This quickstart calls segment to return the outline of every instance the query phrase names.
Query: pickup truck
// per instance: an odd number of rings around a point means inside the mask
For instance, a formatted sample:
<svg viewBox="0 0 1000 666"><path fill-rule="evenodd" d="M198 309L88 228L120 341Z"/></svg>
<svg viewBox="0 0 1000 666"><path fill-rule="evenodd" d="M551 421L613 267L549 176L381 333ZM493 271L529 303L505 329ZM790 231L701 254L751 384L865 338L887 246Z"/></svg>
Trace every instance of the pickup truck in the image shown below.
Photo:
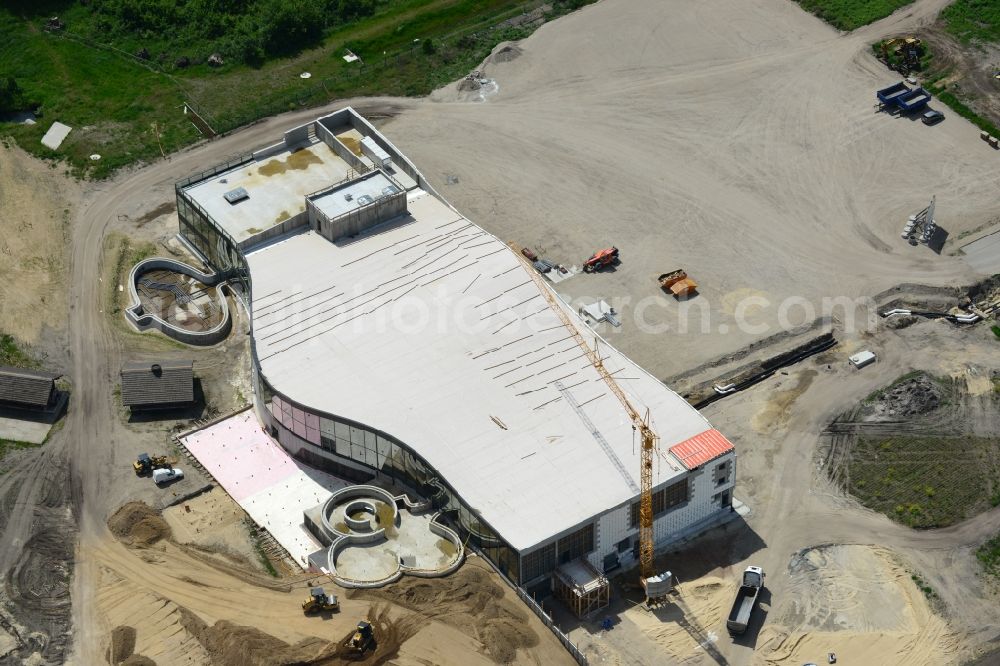
<svg viewBox="0 0 1000 666"><path fill-rule="evenodd" d="M763 587L763 582L765 575L761 567L750 566L744 571L742 584L739 590L727 620L727 629L732 634L742 634L746 632L752 612L757 603L760 592Z"/></svg>

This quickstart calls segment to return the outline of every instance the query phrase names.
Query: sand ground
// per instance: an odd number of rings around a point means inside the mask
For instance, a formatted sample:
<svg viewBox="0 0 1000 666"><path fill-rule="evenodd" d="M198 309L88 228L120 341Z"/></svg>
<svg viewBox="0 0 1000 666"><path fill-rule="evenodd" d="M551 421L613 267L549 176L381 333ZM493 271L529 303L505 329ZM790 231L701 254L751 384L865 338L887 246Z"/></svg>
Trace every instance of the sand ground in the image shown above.
<svg viewBox="0 0 1000 666"><path fill-rule="evenodd" d="M556 287L565 297L587 303L602 297L622 314L624 326L598 328L617 346L660 378L737 349L782 327L824 314L823 299L858 299L904 281L945 284L970 280L973 274L960 258L909 245L899 237L905 219L937 196L937 219L952 239L995 218L1000 162L971 124L953 116L935 128L874 111L875 89L892 83L894 74L870 56L870 43L883 33L899 33L930 22L946 1L924 1L852 34L840 34L787 0L709 0L705 2L605 0L543 27L520 45L521 56L484 64L485 75L495 79L499 90L479 104L451 85L386 124L385 131L456 208L504 239L526 245L558 263L577 266L596 249L616 244L623 260L615 271L573 277ZM655 276L681 266L700 284L699 297L683 305L660 293Z"/></svg>
<svg viewBox="0 0 1000 666"><path fill-rule="evenodd" d="M31 351L58 364L65 361L65 316L67 305L67 275L68 269L67 240L70 233L71 209L84 187L65 175L63 167L34 159L10 142L0 140L0 242L0 331L12 335Z"/></svg>
<svg viewBox="0 0 1000 666"><path fill-rule="evenodd" d="M784 299L801 297L787 318L802 319L826 296L862 297L903 281L948 284L975 278L959 257L902 244L897 228L936 193L939 221L954 238L993 219L1000 173L971 125L953 117L934 128L873 112L874 88L892 81L867 48L877 37L931 23L946 0L921 0L890 19L843 36L784 0L605 0L544 27L520 46L521 56L486 66L496 91L476 103L449 87L426 100L352 100L358 109L390 119L383 128L460 211L502 238L533 247L555 262L577 265L595 249L616 243L624 260L616 271L566 280L559 289L567 298L604 297L627 316L613 342L661 377L731 352L779 327ZM706 408L705 415L734 441L740 454L737 493L754 510L745 524L673 558L690 598L689 612L651 620L618 598L617 626L605 636L588 623L565 624L601 663L663 663L664 659L736 664L820 662L827 650L887 664L906 653L917 664L947 663L995 636L996 601L982 592L971 553L977 543L1000 530L1000 510L945 530L917 534L857 507L827 484L815 464L819 433L830 418L897 375L916 367L960 373L965 362L995 368L995 352L978 333L958 334L936 321L896 332L847 332L837 353L870 346L882 359L870 372L852 373L843 365L809 364ZM114 627L135 622L138 648L186 663L204 663L204 643L194 640L188 611L203 622L246 622L286 643L342 633L373 601L356 598L335 618L303 618L297 604L308 581L284 581L295 589L265 585L246 569L224 570L172 542L134 551L115 541L104 526L108 515L127 499L160 499L126 467L137 448L164 444L163 428L123 422L113 397L114 375L132 351L164 349L128 333L104 311L106 269L99 266L107 235L117 231L152 240L168 234L174 181L227 157L271 142L284 130L327 111L323 108L276 117L101 184L56 183L72 201L68 268L69 372L75 383L75 400L64 429L0 480L4 492L19 505L42 503L81 529L77 553L35 563L38 571L73 565L73 651L68 663L100 664ZM490 652L457 617L481 617L480 606L462 602L403 642L399 663L482 663ZM742 565L763 564L771 597L750 636L731 642L719 623ZM683 265L701 285L701 296L689 303L710 320L678 333L680 304L657 296L655 275ZM38 550L29 513L6 525L0 567L7 575ZM569 657L533 616L520 622L538 635L539 644L515 653L521 663L565 663ZM930 613L902 570L917 570L941 596L942 612ZM874 606L851 606L849 592L870 587L864 571L879 572ZM813 552L835 576L792 570L801 552ZM249 367L236 341L214 368L221 382L229 366ZM386 613L401 623L414 613L401 598ZM31 217L41 208L23 193L16 208ZM673 328L643 333L638 317ZM738 327L740 312L761 330ZM902 604L902 611L880 613L889 604ZM438 591L458 596L445 580Z"/></svg>

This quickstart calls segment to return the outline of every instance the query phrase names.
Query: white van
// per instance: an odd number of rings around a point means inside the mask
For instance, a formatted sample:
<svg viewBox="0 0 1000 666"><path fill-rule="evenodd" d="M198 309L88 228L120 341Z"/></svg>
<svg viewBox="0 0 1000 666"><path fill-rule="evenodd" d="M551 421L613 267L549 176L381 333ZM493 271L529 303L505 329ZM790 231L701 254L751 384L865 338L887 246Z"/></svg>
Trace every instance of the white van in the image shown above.
<svg viewBox="0 0 1000 666"><path fill-rule="evenodd" d="M176 480L182 479L184 475L182 470L178 468L172 468L170 469L155 469L152 474L153 479L156 484L162 484Z"/></svg>

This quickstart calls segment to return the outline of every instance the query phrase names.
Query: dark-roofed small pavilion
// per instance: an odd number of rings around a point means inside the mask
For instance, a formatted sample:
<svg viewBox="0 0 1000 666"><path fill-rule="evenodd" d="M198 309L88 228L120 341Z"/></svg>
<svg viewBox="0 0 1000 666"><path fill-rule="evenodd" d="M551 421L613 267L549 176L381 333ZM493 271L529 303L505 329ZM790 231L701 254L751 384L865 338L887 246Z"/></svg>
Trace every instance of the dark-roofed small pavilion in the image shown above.
<svg viewBox="0 0 1000 666"><path fill-rule="evenodd" d="M24 408L44 409L48 407L54 402L56 394L54 380L61 376L56 373L20 368L0 366L0 403L9 406Z"/></svg>
<svg viewBox="0 0 1000 666"><path fill-rule="evenodd" d="M193 360L171 360L169 361L135 361L127 363L121 370L121 394L123 405L133 410L183 407L194 403L194 391Z"/></svg>

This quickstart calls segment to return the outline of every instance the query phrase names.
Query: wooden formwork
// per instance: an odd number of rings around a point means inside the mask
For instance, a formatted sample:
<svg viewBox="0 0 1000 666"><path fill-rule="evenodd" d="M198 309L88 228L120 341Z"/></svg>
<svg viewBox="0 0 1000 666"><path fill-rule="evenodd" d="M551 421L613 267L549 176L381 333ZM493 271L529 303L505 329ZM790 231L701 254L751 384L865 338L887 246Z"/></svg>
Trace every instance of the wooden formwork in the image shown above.
<svg viewBox="0 0 1000 666"><path fill-rule="evenodd" d="M557 568L553 578L555 595L566 604L577 617L583 618L609 606L610 602L610 584L607 578L599 572L584 558Z"/></svg>

